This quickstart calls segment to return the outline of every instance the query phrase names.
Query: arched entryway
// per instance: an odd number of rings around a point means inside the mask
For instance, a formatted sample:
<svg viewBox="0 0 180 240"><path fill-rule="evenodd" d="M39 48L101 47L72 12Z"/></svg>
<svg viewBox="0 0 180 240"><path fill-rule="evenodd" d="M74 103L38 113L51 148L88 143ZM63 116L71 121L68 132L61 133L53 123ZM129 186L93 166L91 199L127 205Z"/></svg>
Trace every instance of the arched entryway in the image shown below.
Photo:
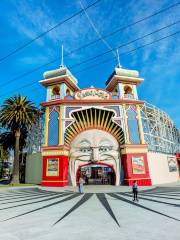
<svg viewBox="0 0 180 240"><path fill-rule="evenodd" d="M72 116L75 120L71 125L67 127L65 135L65 144L69 149L69 165L70 181L73 186L77 186L77 170L86 164L96 165L99 163L111 166L113 170L112 174L114 178L112 181L117 187L120 183L121 162L120 151L120 145L124 144L124 134L122 129L120 125L113 119L115 114L115 113L110 110L104 109L89 108L78 111L73 112ZM99 170L97 165L95 171L91 169L94 175L96 171L103 172L107 170L102 167Z"/></svg>
<svg viewBox="0 0 180 240"><path fill-rule="evenodd" d="M76 181L78 184L80 176L84 179L86 185L115 185L116 181L116 175L114 170L112 166L107 164L99 163L89 163L91 164L87 164L80 166L79 167L76 174Z"/></svg>
<svg viewBox="0 0 180 240"><path fill-rule="evenodd" d="M106 170L110 172L110 169L106 168L104 170L103 166L111 167L113 175L112 178L115 175L113 182L114 185L119 185L120 181L120 175L121 163L119 145L115 137L109 133L98 129L87 130L82 132L77 135L71 143L70 154L69 166L71 179L73 186L77 186L77 173L80 169L84 170L83 167L88 165L97 169L94 169L90 169L91 173L95 175L95 172L99 170L99 172L105 172ZM101 166L101 170L97 168ZM96 180L93 181L97 182Z"/></svg>

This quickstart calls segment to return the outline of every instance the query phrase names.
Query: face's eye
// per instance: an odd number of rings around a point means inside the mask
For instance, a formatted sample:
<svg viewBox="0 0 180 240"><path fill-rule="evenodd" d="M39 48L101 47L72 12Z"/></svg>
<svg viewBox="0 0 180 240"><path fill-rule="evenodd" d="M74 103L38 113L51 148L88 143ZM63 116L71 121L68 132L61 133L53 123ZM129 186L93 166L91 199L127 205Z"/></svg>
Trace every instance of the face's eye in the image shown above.
<svg viewBox="0 0 180 240"><path fill-rule="evenodd" d="M108 147L101 146L99 149L100 152L107 152L108 151Z"/></svg>
<svg viewBox="0 0 180 240"><path fill-rule="evenodd" d="M102 146L99 148L99 152L106 152L112 150L112 146Z"/></svg>
<svg viewBox="0 0 180 240"><path fill-rule="evenodd" d="M87 148L82 148L81 147L80 152L84 153L88 153L91 152L91 148L89 147L85 147Z"/></svg>

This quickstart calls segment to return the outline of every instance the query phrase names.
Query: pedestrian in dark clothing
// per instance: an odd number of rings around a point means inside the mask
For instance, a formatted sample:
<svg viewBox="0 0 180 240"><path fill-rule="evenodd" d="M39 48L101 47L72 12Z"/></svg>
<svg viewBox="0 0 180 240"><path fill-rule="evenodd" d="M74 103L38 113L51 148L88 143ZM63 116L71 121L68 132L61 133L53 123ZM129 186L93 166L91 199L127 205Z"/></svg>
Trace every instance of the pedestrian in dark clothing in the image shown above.
<svg viewBox="0 0 180 240"><path fill-rule="evenodd" d="M79 191L80 193L84 193L84 187L83 189L84 180L80 175L79 182Z"/></svg>
<svg viewBox="0 0 180 240"><path fill-rule="evenodd" d="M133 181L132 189L133 193L133 201L138 201L138 187L136 179L135 181Z"/></svg>

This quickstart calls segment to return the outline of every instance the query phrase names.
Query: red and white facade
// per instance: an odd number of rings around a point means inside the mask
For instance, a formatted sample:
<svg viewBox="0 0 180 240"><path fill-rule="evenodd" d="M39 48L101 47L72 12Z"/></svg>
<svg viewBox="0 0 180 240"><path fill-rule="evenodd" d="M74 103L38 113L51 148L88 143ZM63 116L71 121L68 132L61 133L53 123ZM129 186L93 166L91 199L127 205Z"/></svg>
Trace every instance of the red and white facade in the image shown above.
<svg viewBox="0 0 180 240"><path fill-rule="evenodd" d="M83 166L94 165L99 166L105 165L111 168L114 173L114 184L117 185L123 184L130 186L135 179L139 186L151 186L152 182L150 170L148 162L148 149L144 139L142 123L140 112L143 101L138 99L137 91L137 87L143 80L137 71L116 68L106 83L106 89L91 88L81 89L78 86L78 82L66 67L62 66L57 70L46 72L43 80L39 81L47 90L46 102L42 103L46 110L45 121L45 140L42 149L43 167L42 186L56 186L63 187L71 184L76 187L79 171Z"/></svg>

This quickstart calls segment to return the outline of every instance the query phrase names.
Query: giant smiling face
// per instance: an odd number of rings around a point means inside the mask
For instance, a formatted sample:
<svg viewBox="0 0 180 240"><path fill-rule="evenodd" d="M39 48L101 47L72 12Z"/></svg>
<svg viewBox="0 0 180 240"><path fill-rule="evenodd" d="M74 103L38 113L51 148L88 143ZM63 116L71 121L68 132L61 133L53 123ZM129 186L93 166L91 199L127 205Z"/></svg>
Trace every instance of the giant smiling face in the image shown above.
<svg viewBox="0 0 180 240"><path fill-rule="evenodd" d="M116 185L119 185L120 173L119 149L119 145L117 141L112 135L107 132L101 130L93 129L94 130L89 130L82 132L76 136L74 140L72 141L70 151L70 173L73 186L76 186L76 175L78 167L89 163L96 164L97 162L107 164L112 166L115 172L116 176Z"/></svg>

